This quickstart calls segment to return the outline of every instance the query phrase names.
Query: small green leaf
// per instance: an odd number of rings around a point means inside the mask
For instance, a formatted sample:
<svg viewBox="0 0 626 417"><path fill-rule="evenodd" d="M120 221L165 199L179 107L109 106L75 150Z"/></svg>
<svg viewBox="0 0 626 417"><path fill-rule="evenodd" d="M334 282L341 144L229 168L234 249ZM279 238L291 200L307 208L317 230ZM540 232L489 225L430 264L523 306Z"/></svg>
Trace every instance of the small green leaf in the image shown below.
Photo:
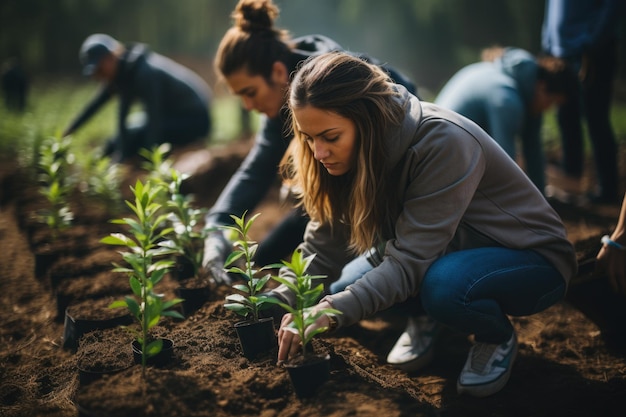
<svg viewBox="0 0 626 417"><path fill-rule="evenodd" d="M150 342L146 348L146 352L145 353L147 357L152 357L156 355L161 352L163 345L163 340L161 339L157 339Z"/></svg>

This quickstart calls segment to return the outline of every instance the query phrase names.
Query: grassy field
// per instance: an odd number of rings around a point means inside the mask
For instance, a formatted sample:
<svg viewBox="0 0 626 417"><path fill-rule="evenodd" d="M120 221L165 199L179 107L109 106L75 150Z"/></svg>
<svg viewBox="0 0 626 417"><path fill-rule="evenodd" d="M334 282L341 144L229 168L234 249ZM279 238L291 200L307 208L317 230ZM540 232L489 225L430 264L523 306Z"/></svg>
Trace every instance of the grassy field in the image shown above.
<svg viewBox="0 0 626 417"><path fill-rule="evenodd" d="M87 83L78 84L62 80L44 85L34 85L29 94L27 111L22 114L11 113L4 107L4 103L0 104L0 151L3 157L18 157L22 163L29 164L38 143L44 138L61 134L96 93L99 87L94 83ZM105 140L117 131L117 99L113 98L104 107L76 132L72 136L73 151L77 158L84 154L90 154L104 144ZM211 109L214 127L211 137L207 138L207 146L222 144L240 137L241 131L239 100L235 97L223 95L215 98ZM254 129L258 124L258 117L254 114L251 121Z"/></svg>
<svg viewBox="0 0 626 417"><path fill-rule="evenodd" d="M37 144L44 138L60 134L87 103L97 92L97 85L91 82L77 83L70 81L61 80L44 85L34 85L29 95L28 110L24 114L18 115L8 112L0 103L0 151L4 158L17 158L24 164L31 164ZM83 154L93 154L116 130L116 122L117 100L113 99L83 127L72 135L73 151L79 160ZM212 109L214 128L211 138L207 138L207 146L220 145L240 137L241 129L239 101L236 97L225 95L215 97ZM561 146L554 111L549 111L544 118L543 137L546 149L553 151ZM612 119L618 142L623 146L626 142L626 102L616 102L613 107ZM258 116L254 115L252 121L253 129L258 127ZM591 151L587 140L587 152Z"/></svg>

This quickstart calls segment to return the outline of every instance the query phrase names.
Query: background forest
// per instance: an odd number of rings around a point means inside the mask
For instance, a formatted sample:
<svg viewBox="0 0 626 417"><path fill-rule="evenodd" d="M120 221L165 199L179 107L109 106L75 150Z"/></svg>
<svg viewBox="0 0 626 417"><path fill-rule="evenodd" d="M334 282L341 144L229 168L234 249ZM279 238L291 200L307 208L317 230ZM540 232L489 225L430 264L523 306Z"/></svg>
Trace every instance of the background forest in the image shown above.
<svg viewBox="0 0 626 417"><path fill-rule="evenodd" d="M458 68L477 59L481 48L494 44L518 46L535 53L539 51L541 26L544 12L544 0L395 0L391 1L369 0L275 0L282 10L278 25L289 30L293 36L315 33L325 34L352 51L367 52L400 68L414 79L425 92L436 93L443 84ZM138 41L147 43L157 51L175 58L181 56L207 63L205 70L210 70L210 61L221 37L230 25L230 14L237 0L3 0L0 4L0 60L18 54L33 76L62 75L81 78L77 55L81 42L91 33L106 32L123 41ZM622 63L617 91L620 97L625 96L626 68Z"/></svg>

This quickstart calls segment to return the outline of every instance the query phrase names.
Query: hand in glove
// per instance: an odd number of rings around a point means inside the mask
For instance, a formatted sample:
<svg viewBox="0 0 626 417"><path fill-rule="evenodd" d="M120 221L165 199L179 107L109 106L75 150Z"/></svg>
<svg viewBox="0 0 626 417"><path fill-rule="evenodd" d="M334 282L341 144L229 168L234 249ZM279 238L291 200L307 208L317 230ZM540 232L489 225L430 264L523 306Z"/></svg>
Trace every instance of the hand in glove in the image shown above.
<svg viewBox="0 0 626 417"><path fill-rule="evenodd" d="M210 232L204 243L204 248L203 265L206 270L210 272L216 284L221 284L230 285L232 281L231 277L224 270L224 265L227 258L232 250L232 245L226 238L223 231L219 230Z"/></svg>

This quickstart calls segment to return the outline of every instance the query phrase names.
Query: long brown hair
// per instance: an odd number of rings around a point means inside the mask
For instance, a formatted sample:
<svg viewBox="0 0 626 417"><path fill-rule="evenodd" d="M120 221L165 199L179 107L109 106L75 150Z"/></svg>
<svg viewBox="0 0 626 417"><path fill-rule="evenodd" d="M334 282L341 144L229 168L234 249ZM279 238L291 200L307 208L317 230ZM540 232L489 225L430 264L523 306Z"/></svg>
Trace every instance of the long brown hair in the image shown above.
<svg viewBox="0 0 626 417"><path fill-rule="evenodd" d="M244 69L251 75L261 75L269 82L273 64L278 61L287 64L291 48L289 33L285 30L274 28L274 22L279 14L279 8L270 0L240 0L232 14L233 25L224 35L219 45L215 59L215 70L223 77L230 75L235 72Z"/></svg>
<svg viewBox="0 0 626 417"><path fill-rule="evenodd" d="M382 226L390 211L390 199L387 193L391 189L390 170L387 161L386 142L389 127L400 124L404 117L404 108L396 98L397 93L388 75L378 67L343 52L331 52L307 60L297 72L291 85L288 102L289 108L294 109L310 106L332 112L353 121L356 128L356 151L354 168L346 174L336 177L330 175L319 161L315 160L313 153L299 133L294 119L292 123L295 144L285 173L312 219L324 223L345 222L351 229L350 248L360 254L374 245L381 236Z"/></svg>

